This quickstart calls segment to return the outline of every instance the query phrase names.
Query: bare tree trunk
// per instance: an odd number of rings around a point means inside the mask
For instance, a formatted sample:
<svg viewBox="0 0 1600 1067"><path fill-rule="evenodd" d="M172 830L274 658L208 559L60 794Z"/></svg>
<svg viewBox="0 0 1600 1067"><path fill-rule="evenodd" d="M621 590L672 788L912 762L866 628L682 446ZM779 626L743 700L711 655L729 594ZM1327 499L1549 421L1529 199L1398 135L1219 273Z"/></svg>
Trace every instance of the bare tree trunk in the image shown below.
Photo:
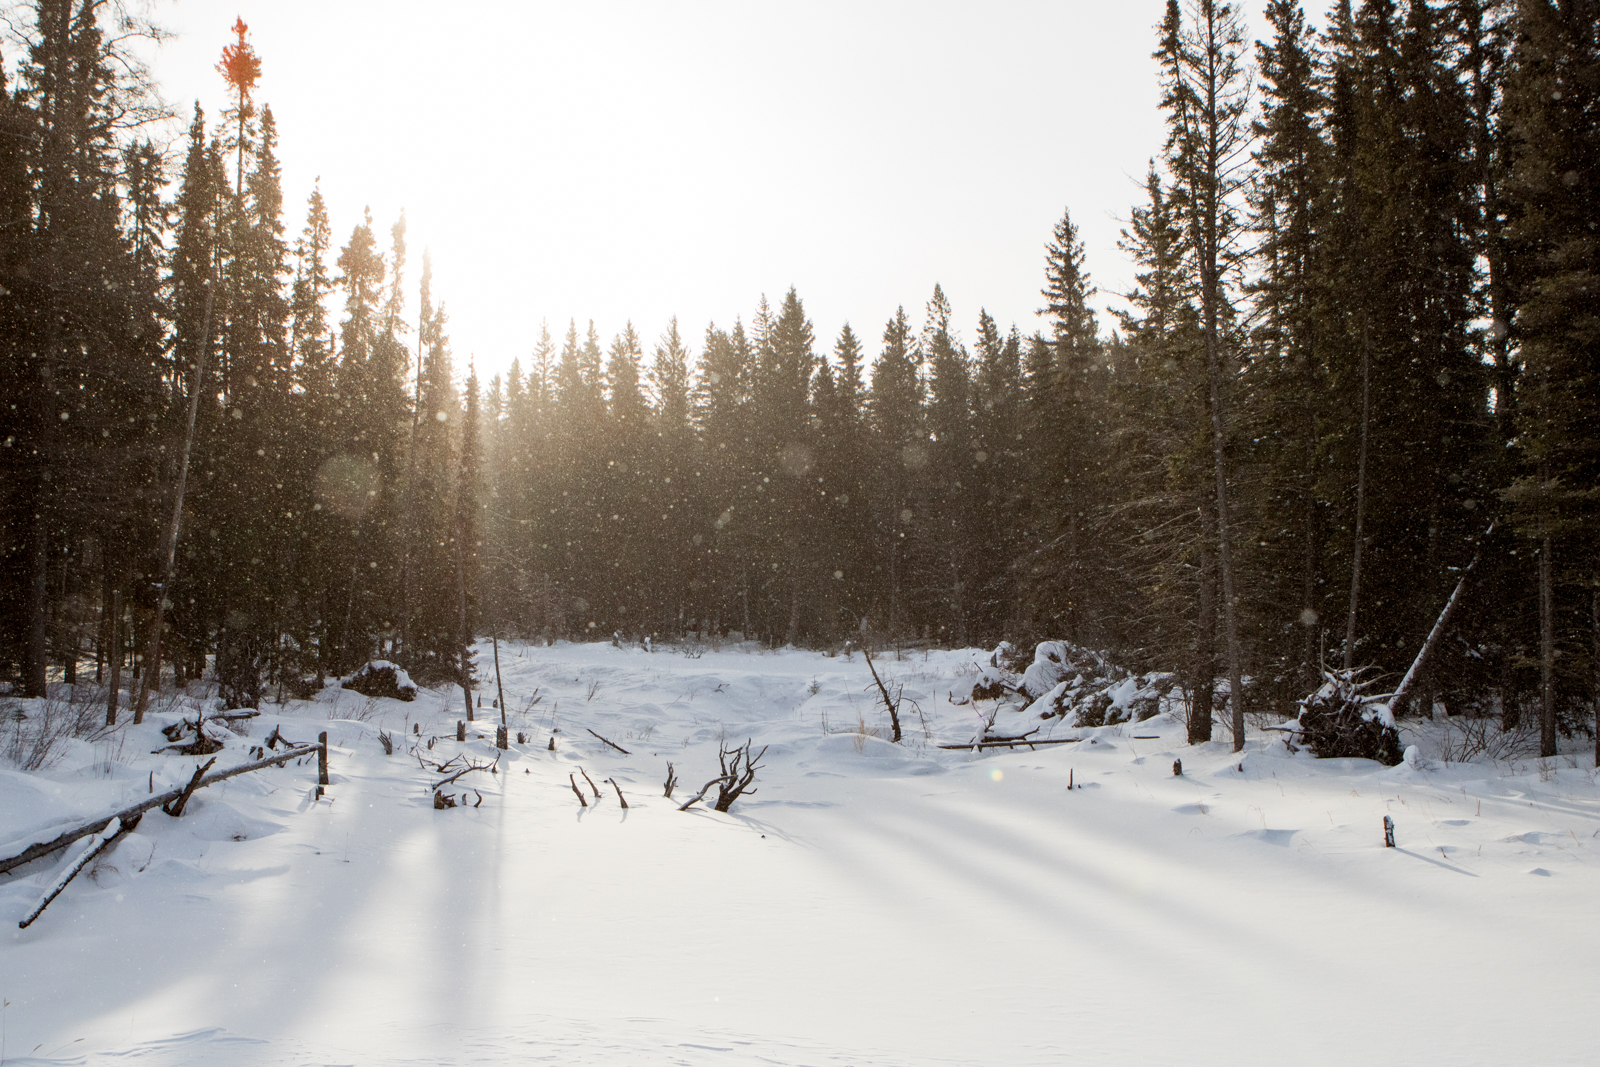
<svg viewBox="0 0 1600 1067"><path fill-rule="evenodd" d="M498 642L497 633L492 635L496 679L499 707L501 711L502 726L508 726L506 706L498 654Z"/></svg>
<svg viewBox="0 0 1600 1067"><path fill-rule="evenodd" d="M119 705L119 693L121 677L121 633L120 629L121 601L120 591L113 588L109 639L106 651L109 662L109 688L105 726L115 726Z"/></svg>
<svg viewBox="0 0 1600 1067"><path fill-rule="evenodd" d="M1591 699L1595 720L1595 766L1600 769L1600 575L1596 575L1593 581L1591 600L1591 620L1592 640L1591 663Z"/></svg>
<svg viewBox="0 0 1600 1067"><path fill-rule="evenodd" d="M1227 479L1223 406L1221 357L1219 352L1217 294L1212 292L1207 313L1207 344L1212 432L1212 446L1216 488L1216 507L1223 615L1228 658L1233 751L1241 751L1245 742L1244 701L1241 655L1236 616L1237 599L1232 563L1230 526L1227 499ZM1214 290L1217 285L1214 268L1207 288Z"/></svg>
<svg viewBox="0 0 1600 1067"><path fill-rule="evenodd" d="M153 623L136 705L134 711L134 724L142 723L151 686L159 684L162 634L169 591L175 568L175 558L198 411L208 353L215 281L211 279L207 285L199 347L196 359L183 449L181 455L172 516L168 529L162 559L162 571Z"/></svg>
<svg viewBox="0 0 1600 1067"><path fill-rule="evenodd" d="M1190 744L1208 743L1212 738L1215 680L1216 576L1213 546L1215 542L1214 519L1207 499L1201 503L1200 577L1196 639L1191 687L1194 693L1187 725L1187 738Z"/></svg>
<svg viewBox="0 0 1600 1067"><path fill-rule="evenodd" d="M1362 329L1362 396L1357 478L1357 493L1350 596L1347 621L1343 666L1346 671L1353 670L1364 536L1365 491L1368 456L1370 413L1370 336L1368 315L1364 310Z"/></svg>
<svg viewBox="0 0 1600 1067"><path fill-rule="evenodd" d="M1556 755L1555 681L1554 677L1555 637L1552 538L1547 531L1541 543L1539 562L1541 654L1540 658L1541 692L1540 757L1548 758Z"/></svg>
<svg viewBox="0 0 1600 1067"><path fill-rule="evenodd" d="M411 563L413 530L415 523L415 463L420 416L421 393L423 381L422 336L426 329L426 322L419 323L417 350L417 372L408 458L406 492L406 507L402 539L401 657L409 657L411 652L410 635L412 567Z"/></svg>
<svg viewBox="0 0 1600 1067"><path fill-rule="evenodd" d="M474 710L471 692L470 661L468 646L466 586L461 532L458 527L455 539L455 557L458 585L458 642L460 666L460 685L462 690L467 720L474 721Z"/></svg>

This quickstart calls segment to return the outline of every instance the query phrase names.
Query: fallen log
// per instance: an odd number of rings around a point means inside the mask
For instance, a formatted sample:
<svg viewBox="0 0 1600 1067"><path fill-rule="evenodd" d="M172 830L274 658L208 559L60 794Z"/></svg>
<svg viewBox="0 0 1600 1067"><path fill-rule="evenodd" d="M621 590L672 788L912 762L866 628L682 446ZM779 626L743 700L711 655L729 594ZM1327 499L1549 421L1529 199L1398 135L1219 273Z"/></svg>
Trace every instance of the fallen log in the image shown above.
<svg viewBox="0 0 1600 1067"><path fill-rule="evenodd" d="M1083 738L1067 738L1065 739L1021 739L1005 741L989 741L961 744L943 744L936 747L947 750L964 750L1001 747L1010 748L1025 746L1032 748L1038 745L1052 745L1081 742Z"/></svg>
<svg viewBox="0 0 1600 1067"><path fill-rule="evenodd" d="M19 928L25 929L33 923L45 909L66 887L88 863L123 832L123 821L118 817L113 817L105 827L94 835L88 846L75 862L57 879L28 915L18 923ZM134 824L138 821L135 817Z"/></svg>
<svg viewBox="0 0 1600 1067"><path fill-rule="evenodd" d="M198 783L151 796L140 802L113 814L79 825L46 842L35 844L12 856L0 860L0 873L4 873L62 848L82 838L105 830L114 819L125 823L151 809L167 805L193 789L203 788L234 776L292 760L318 754L321 746L313 744L301 746L286 752L205 776Z"/></svg>

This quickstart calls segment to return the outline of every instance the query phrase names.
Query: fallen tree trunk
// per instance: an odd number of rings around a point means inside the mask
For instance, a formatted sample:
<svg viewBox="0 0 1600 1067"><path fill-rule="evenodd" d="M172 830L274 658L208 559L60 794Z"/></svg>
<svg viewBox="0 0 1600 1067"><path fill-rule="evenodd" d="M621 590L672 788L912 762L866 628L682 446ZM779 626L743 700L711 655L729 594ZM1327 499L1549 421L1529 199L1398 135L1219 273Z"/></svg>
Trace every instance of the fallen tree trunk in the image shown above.
<svg viewBox="0 0 1600 1067"><path fill-rule="evenodd" d="M125 823L153 808L163 806L176 800L188 790L203 788L234 776L292 760L319 754L321 746L312 744L302 746L284 753L207 775L191 788L187 786L149 797L139 803L112 814L75 827L49 841L32 845L16 855L0 860L0 874L63 848L83 837L102 832L116 819Z"/></svg>
<svg viewBox="0 0 1600 1067"><path fill-rule="evenodd" d="M1022 746L1033 747L1039 745L1052 745L1081 742L1082 738L1066 738L1064 739L1022 739L1003 741L986 741L973 743L937 745L938 748L948 750L968 750L976 748L992 748L1001 747L1012 748Z"/></svg>
<svg viewBox="0 0 1600 1067"><path fill-rule="evenodd" d="M91 839L89 845L74 863L58 878L30 913L17 925L24 930L34 922L45 909L90 861L123 832L122 819L114 817L106 826Z"/></svg>
<svg viewBox="0 0 1600 1067"><path fill-rule="evenodd" d="M28 915L18 923L19 928L25 929L33 923L45 909L66 887L88 863L123 832L124 825L120 817L113 817L109 823L93 837L82 855L60 876ZM137 817L132 824L137 825Z"/></svg>

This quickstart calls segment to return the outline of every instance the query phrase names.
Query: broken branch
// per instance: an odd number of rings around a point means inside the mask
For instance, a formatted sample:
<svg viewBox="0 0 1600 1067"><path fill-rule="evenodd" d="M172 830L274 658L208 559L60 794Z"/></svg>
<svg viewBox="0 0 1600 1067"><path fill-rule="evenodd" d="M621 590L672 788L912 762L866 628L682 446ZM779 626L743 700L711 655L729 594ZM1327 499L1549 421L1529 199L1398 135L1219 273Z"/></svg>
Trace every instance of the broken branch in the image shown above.
<svg viewBox="0 0 1600 1067"><path fill-rule="evenodd" d="M592 730L586 728L587 732L612 748L624 754L631 754L630 752L613 742Z"/></svg>
<svg viewBox="0 0 1600 1067"><path fill-rule="evenodd" d="M92 859L123 832L123 823L120 817L113 817L105 827L92 838L88 846L75 862L60 876L28 915L18 923L19 928L25 929L34 922L45 909ZM134 817L133 824L137 825L138 817Z"/></svg>

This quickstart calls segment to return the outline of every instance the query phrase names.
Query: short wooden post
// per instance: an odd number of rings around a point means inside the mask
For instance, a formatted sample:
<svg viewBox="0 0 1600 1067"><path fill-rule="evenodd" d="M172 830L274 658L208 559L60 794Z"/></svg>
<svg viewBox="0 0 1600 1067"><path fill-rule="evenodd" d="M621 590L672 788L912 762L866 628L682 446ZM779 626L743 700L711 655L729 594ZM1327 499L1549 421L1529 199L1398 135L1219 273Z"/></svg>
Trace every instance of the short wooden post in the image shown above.
<svg viewBox="0 0 1600 1067"><path fill-rule="evenodd" d="M1182 776L1182 768L1181 759L1175 759L1173 765L1173 776Z"/></svg>
<svg viewBox="0 0 1600 1067"><path fill-rule="evenodd" d="M508 727L505 725L501 725L496 728L496 744L499 749L504 750L508 749L509 745L508 736Z"/></svg>
<svg viewBox="0 0 1600 1067"><path fill-rule="evenodd" d="M466 740L466 726L464 721L458 720L456 741L463 742Z"/></svg>
<svg viewBox="0 0 1600 1067"><path fill-rule="evenodd" d="M319 733L318 768L318 781L320 786L326 786L330 784L328 765L328 735L326 731Z"/></svg>
<svg viewBox="0 0 1600 1067"><path fill-rule="evenodd" d="M1383 816L1383 822L1385 846L1391 848L1396 847L1395 843L1394 832L1395 827L1392 818L1388 815Z"/></svg>

